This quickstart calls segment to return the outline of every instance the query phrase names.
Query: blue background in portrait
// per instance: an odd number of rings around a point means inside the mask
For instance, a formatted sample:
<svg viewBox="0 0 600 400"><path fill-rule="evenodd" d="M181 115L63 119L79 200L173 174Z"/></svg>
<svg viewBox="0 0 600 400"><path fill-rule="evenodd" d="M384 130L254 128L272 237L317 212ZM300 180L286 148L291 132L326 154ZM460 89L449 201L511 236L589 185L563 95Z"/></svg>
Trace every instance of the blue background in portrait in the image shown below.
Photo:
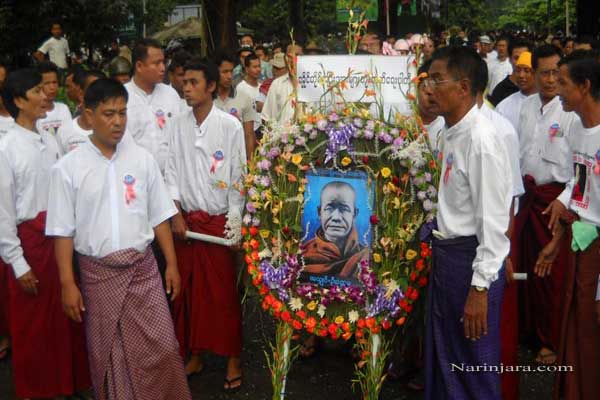
<svg viewBox="0 0 600 400"><path fill-rule="evenodd" d="M323 170L319 169L316 174L307 173L306 177L308 181L306 187L304 209L302 217L303 241L307 241L313 238L320 224L317 208L320 202L320 194L323 187L327 184L334 181L341 181L350 184L354 189L356 193L356 206L360 210L354 222L358 233L360 245L371 247L372 234L370 221L370 217L373 213L374 185L369 190L367 173L362 171L355 171L344 174L333 170Z"/></svg>

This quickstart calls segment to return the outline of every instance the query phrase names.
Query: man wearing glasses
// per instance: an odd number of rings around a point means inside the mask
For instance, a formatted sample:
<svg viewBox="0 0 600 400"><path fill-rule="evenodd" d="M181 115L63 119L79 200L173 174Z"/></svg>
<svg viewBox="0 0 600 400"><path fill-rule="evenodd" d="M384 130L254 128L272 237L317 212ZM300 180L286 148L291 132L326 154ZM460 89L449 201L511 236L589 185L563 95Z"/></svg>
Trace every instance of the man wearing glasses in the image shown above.
<svg viewBox="0 0 600 400"><path fill-rule="evenodd" d="M532 62L538 93L523 100L519 121L518 130L520 138L521 174L524 178L525 194L521 199L519 212L516 217L512 248L516 271L529 273L525 289L525 305L526 333L534 336L541 345L535 361L542 364L554 364L556 357L555 353L558 349L561 318L562 288L568 257L568 244L552 234L550 226L550 204L557 198L567 205L570 198L559 197L566 184L573 175L572 156L568 142L573 123L578 117L572 112L563 111L558 94L559 62L561 58L560 51L550 44L538 48L533 52Z"/></svg>
<svg viewBox="0 0 600 400"><path fill-rule="evenodd" d="M426 87L433 112L444 117L445 126L441 133L439 158L442 162L437 219L439 231L434 231L433 258L428 296L426 327L426 400L467 399L500 400L500 374L483 366L500 366L500 315L504 283L504 260L509 252L510 242L506 234L509 224L509 215L512 197L512 180L507 149L493 125L477 108L476 98L481 66L479 55L470 48L453 46L440 49L434 53Z"/></svg>

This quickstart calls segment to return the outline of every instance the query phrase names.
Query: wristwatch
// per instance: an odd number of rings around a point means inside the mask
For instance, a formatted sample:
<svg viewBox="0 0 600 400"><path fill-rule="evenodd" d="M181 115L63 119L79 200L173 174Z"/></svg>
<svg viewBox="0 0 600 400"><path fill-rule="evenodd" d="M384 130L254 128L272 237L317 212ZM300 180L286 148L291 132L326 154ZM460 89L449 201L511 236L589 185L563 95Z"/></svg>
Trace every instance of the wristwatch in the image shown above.
<svg viewBox="0 0 600 400"><path fill-rule="evenodd" d="M474 286L474 285L470 287L474 288L477 292L487 292L488 290L487 288L479 286Z"/></svg>

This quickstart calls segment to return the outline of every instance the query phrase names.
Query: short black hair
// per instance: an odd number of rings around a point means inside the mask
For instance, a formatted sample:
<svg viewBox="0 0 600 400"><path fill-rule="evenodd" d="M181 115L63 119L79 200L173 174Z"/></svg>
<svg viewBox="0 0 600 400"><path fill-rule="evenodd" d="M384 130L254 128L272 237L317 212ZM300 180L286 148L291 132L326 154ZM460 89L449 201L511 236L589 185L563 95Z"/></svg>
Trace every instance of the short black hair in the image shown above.
<svg viewBox="0 0 600 400"><path fill-rule="evenodd" d="M432 59L430 58L422 63L419 67L417 72L418 74L419 75L423 73L428 73L430 67L432 62Z"/></svg>
<svg viewBox="0 0 600 400"><path fill-rule="evenodd" d="M484 93L488 83L489 78L488 75L488 64L483 58L479 57L478 64L479 64L478 68L477 73L478 78L474 81L470 82L475 89L477 94Z"/></svg>
<svg viewBox="0 0 600 400"><path fill-rule="evenodd" d="M84 95L84 103L85 107L94 110L101 104L111 99L124 98L126 103L128 99L128 92L122 84L112 79L104 77L93 82L87 89Z"/></svg>
<svg viewBox="0 0 600 400"><path fill-rule="evenodd" d="M183 69L183 67L191 57L191 55L186 51L182 49L175 51L169 62L168 68L168 72L174 72L177 68L182 67Z"/></svg>
<svg viewBox="0 0 600 400"><path fill-rule="evenodd" d="M43 61L38 64L37 69L40 74L52 73L52 72L56 74L57 78L59 77L58 71L58 67L53 62L49 61Z"/></svg>
<svg viewBox="0 0 600 400"><path fill-rule="evenodd" d="M476 81L479 77L480 63L481 58L475 50L469 47L461 46L448 46L437 49L432 56L432 61L441 60L447 60L447 69L449 73L453 75L455 79L466 79L470 81L471 90L470 91L474 98L477 94Z"/></svg>
<svg viewBox="0 0 600 400"><path fill-rule="evenodd" d="M498 37L496 41L496 45L499 41L506 41L508 46L510 47L512 41L512 37L508 35L502 35Z"/></svg>
<svg viewBox="0 0 600 400"><path fill-rule="evenodd" d="M42 81L42 75L37 69L31 68L27 68L14 71L8 75L2 91L3 104L7 110L14 119L18 118L19 110L15 103L15 99L20 98L27 99L27 91L39 85Z"/></svg>
<svg viewBox="0 0 600 400"><path fill-rule="evenodd" d="M68 72L71 72L67 75L73 74L73 82L78 86L81 88L84 86L88 71L81 67L77 67L79 68L71 68L73 69Z"/></svg>
<svg viewBox="0 0 600 400"><path fill-rule="evenodd" d="M255 54L257 53L252 52L252 53L245 57L244 62L244 67L249 67L251 61L255 60L259 60L260 61L259 57Z"/></svg>
<svg viewBox="0 0 600 400"><path fill-rule="evenodd" d="M575 39L572 37L567 37L563 39L562 44L563 48L568 42L574 42L575 44Z"/></svg>
<svg viewBox="0 0 600 400"><path fill-rule="evenodd" d="M257 45L259 46L256 46L254 50L255 52L259 50L261 50L266 54L267 54L267 50L265 46L261 45Z"/></svg>
<svg viewBox="0 0 600 400"><path fill-rule="evenodd" d="M137 42L132 51L132 65L134 69L138 61L144 62L148 56L148 49L153 48L162 49L162 47L158 41L154 39L149 38L145 38Z"/></svg>
<svg viewBox="0 0 600 400"><path fill-rule="evenodd" d="M509 55L512 56L514 49L519 48L527 48L527 51L531 52L532 48L531 44L528 41L518 38L510 41L508 47Z"/></svg>
<svg viewBox="0 0 600 400"><path fill-rule="evenodd" d="M81 85L79 86L84 90L88 90L85 86L87 82L90 77L96 77L98 80L107 78L106 74L103 72L99 70L90 70L85 72L83 81Z"/></svg>
<svg viewBox="0 0 600 400"><path fill-rule="evenodd" d="M596 101L600 101L600 64L598 61L598 53L595 51L577 50L559 61L559 66L566 65L568 69L571 80L578 85L583 85L586 81L590 81L590 94Z"/></svg>
<svg viewBox="0 0 600 400"><path fill-rule="evenodd" d="M252 40L254 44L254 42L255 40L253 35L249 33L247 33L240 36L240 41L245 37L250 37Z"/></svg>
<svg viewBox="0 0 600 400"><path fill-rule="evenodd" d="M533 70L536 70L538 66L538 60L544 58L548 58L556 55L561 59L561 51L555 46L550 44L546 44L539 47L534 50L532 54L532 66Z"/></svg>
<svg viewBox="0 0 600 400"><path fill-rule="evenodd" d="M184 67L184 71L202 71L206 80L207 87L212 82L218 85L219 76L220 76L216 65L208 59L204 58L195 57L187 62ZM217 95L216 88L212 94L213 100Z"/></svg>
<svg viewBox="0 0 600 400"><path fill-rule="evenodd" d="M236 61L234 57L229 53L225 51L220 51L216 53L214 57L214 61L217 67L221 66L223 62L229 62L233 64L234 66L236 63Z"/></svg>

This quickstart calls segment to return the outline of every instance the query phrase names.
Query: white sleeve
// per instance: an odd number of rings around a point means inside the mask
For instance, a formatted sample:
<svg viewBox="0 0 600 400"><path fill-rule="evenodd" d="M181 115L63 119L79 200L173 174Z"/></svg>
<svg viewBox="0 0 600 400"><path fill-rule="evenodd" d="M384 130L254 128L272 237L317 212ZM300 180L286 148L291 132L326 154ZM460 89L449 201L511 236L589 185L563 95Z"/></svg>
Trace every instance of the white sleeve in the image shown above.
<svg viewBox="0 0 600 400"><path fill-rule="evenodd" d="M167 127L165 132L168 136L169 143L166 163L164 175L167 189L171 199L177 201L181 201L181 195L178 187L179 181L177 166L177 162L178 158L177 153L178 148L176 142L178 135L177 129L175 127L178 123L170 123Z"/></svg>
<svg viewBox="0 0 600 400"><path fill-rule="evenodd" d="M246 151L244 133L242 126L238 123L236 126L236 131L233 138L232 149L232 154L234 154L232 161L231 175L230 180L231 184L228 195L229 212L239 213L240 218L244 204L245 199L242 194L243 186L243 176L246 171Z"/></svg>
<svg viewBox="0 0 600 400"><path fill-rule="evenodd" d="M24 257L23 251L20 240L18 236L16 222L16 201L15 184L13 172L7 159L3 152L0 152L0 233L0 256L5 263L12 266L16 278L18 279L31 269Z"/></svg>
<svg viewBox="0 0 600 400"><path fill-rule="evenodd" d="M507 120L506 128L509 129L509 134L505 136L505 141L508 152L508 156L511 164L513 186L513 197L518 197L525 193L523 182L520 169L519 144L519 140L516 131Z"/></svg>
<svg viewBox="0 0 600 400"><path fill-rule="evenodd" d="M174 215L178 212L163 180L159 167L154 158L149 155L148 188L148 216L150 224L153 228L157 226Z"/></svg>
<svg viewBox="0 0 600 400"><path fill-rule="evenodd" d="M268 92L263 106L262 113L262 118L268 121L272 120L277 118L277 108L275 90L273 90L273 84Z"/></svg>
<svg viewBox="0 0 600 400"><path fill-rule="evenodd" d="M55 165L51 170L50 179L47 215L45 232L47 236L74 237L76 229L75 224L75 207L76 197L72 179L61 169L59 165Z"/></svg>
<svg viewBox="0 0 600 400"><path fill-rule="evenodd" d="M510 242L505 233L508 229L510 205L505 202L507 194L511 192L511 186L508 179L501 177L507 177L506 170L509 165L505 154L495 154L488 150L478 149L472 153L468 169L468 180L475 211L476 229L476 235L479 242L476 252L476 256L473 262L473 270L472 285L489 288L492 282L496 280L510 248ZM490 179L490 177L498 177L498 179Z"/></svg>
<svg viewBox="0 0 600 400"><path fill-rule="evenodd" d="M48 49L50 41L48 38L38 49L38 51L44 54L47 54L49 49Z"/></svg>

